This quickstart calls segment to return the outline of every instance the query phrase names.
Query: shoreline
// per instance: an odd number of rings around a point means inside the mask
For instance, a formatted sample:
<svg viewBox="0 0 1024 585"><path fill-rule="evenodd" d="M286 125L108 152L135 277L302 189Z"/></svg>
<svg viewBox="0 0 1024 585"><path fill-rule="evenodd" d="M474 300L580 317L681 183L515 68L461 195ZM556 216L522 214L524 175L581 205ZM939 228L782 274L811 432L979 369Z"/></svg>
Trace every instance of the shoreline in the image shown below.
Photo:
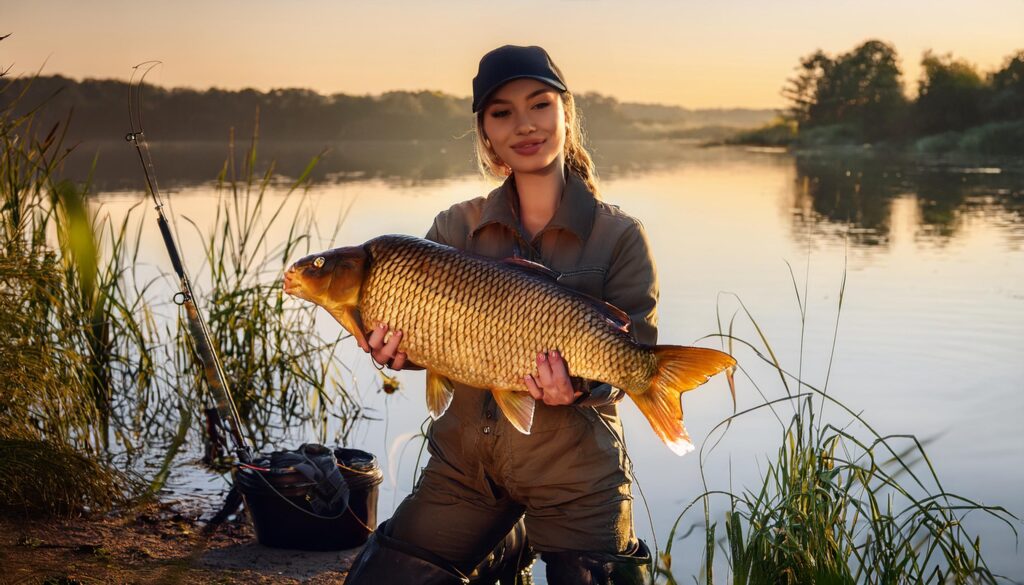
<svg viewBox="0 0 1024 585"><path fill-rule="evenodd" d="M267 548L257 543L251 524L245 514L239 514L206 534L199 509L186 509L177 501L104 515L44 519L0 515L0 585L47 583L71 584L140 582L169 584L216 583L228 585L256 583L263 584L324 584L341 582L359 549L319 552Z"/></svg>

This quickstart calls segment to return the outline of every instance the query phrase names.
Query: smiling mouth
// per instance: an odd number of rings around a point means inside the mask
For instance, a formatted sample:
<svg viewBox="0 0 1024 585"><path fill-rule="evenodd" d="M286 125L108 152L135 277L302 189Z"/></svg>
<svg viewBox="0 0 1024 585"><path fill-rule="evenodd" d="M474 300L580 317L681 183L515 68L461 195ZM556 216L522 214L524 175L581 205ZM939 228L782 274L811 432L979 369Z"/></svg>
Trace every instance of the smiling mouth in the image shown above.
<svg viewBox="0 0 1024 585"><path fill-rule="evenodd" d="M520 154L532 154L538 151L545 141L543 140L537 140L535 141L530 141L522 142L512 145L511 148L516 152Z"/></svg>

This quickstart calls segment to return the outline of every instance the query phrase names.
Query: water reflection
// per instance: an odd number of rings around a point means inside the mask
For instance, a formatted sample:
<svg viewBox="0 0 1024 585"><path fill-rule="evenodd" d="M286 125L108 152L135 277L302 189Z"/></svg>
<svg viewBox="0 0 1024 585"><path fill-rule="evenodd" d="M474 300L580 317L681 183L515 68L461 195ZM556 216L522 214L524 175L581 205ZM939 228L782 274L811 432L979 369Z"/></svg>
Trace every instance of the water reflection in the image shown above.
<svg viewBox="0 0 1024 585"><path fill-rule="evenodd" d="M318 153L324 153L310 175L319 184L331 184L370 179L381 179L400 184L415 185L473 175L477 172L471 135L443 141L343 141L328 143L311 141L263 142L258 145L256 168L260 174L273 165L273 172L282 182L299 177ZM680 167L729 165L739 160L758 158L766 162L777 158L780 164L787 164L788 157L747 152L736 149L701 148L694 142L681 140L621 140L595 142L591 149L601 177L611 179ZM211 183L222 171L229 178L233 167L238 175L242 174L250 141L239 139L233 149L227 142L154 142L150 144L160 183L164 188L184 188ZM122 141L93 142L81 143L65 163L65 175L78 178L91 174L98 191L108 191L139 188L138 163L135 152ZM93 171L93 159L98 156L98 161ZM233 157L233 165L225 163Z"/></svg>
<svg viewBox="0 0 1024 585"><path fill-rule="evenodd" d="M468 174L474 171L472 145L468 140L446 141L351 141L331 143L313 142L262 142L257 147L256 170L261 174L272 168L273 175L283 184L300 176L319 153L323 154L310 175L318 183L335 183L371 179L389 179L408 184L415 184ZM160 184L164 189L180 189L210 183L223 172L226 179L230 179L232 168L239 177L244 173L244 157L250 145L248 140L240 142L232 149L228 143L192 142L155 142L150 145ZM94 155L99 157L93 175L93 181L99 191L130 190L138 189L140 184L137 155L122 142L89 142L80 145L64 165L67 176L82 177L88 176Z"/></svg>
<svg viewBox="0 0 1024 585"><path fill-rule="evenodd" d="M912 196L916 203L915 240L941 245L957 235L966 216L980 214L1013 231L1017 240L1024 234L1021 228L1022 211L1024 207L1024 175L1019 168L944 164L924 164L906 157L892 156L838 156L804 155L793 158L796 171L793 210L794 233L848 237L853 245L886 247L890 244L893 219L893 199Z"/></svg>
<svg viewBox="0 0 1024 585"><path fill-rule="evenodd" d="M795 168L791 206L793 237L798 240L821 237L848 239L852 245L885 250L891 243L894 198L911 197L915 200L915 240L941 246L957 235L967 216L984 216L986 221L1009 231L1010 240L1019 244L1024 237L1024 169L1012 161L978 163L924 162L904 156L872 154L807 154L763 153L730 148L702 148L684 141L608 141L595 143L592 149L603 179L616 179L669 170L684 172L753 162L756 166ZM256 169L269 169L283 183L302 174L317 153L325 152L311 174L319 185L378 179L410 187L474 174L476 170L470 137L440 141L350 141L327 144L308 142L274 142L259 145ZM238 144L233 153L227 144L172 142L151 144L161 186L172 191L211 183L222 171L228 179L233 171L240 174L245 163L241 159L248 144ZM99 159L92 174L95 191L136 190L140 184L134 152L122 142L83 143L65 165L66 176L87 177L96 155ZM234 165L226 163L234 155Z"/></svg>

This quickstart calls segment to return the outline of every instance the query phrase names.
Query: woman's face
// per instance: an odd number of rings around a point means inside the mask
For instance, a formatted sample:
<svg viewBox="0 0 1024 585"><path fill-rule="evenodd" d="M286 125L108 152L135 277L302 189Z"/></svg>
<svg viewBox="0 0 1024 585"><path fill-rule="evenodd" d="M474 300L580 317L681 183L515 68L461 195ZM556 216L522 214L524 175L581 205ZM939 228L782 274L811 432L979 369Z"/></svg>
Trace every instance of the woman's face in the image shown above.
<svg viewBox="0 0 1024 585"><path fill-rule="evenodd" d="M564 161L563 150L566 132L566 118L563 104L558 92L550 86L537 80L525 78L511 81L497 89L485 108L483 114L483 131L496 155L516 173L540 172L553 166L560 168Z"/></svg>

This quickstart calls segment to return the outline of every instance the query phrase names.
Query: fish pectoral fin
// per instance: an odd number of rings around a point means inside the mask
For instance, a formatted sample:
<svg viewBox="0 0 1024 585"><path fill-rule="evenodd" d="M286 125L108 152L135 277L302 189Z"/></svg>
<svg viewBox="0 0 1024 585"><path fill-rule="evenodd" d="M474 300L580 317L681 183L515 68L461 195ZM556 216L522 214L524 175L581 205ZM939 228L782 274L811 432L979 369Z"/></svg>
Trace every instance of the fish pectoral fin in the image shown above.
<svg viewBox="0 0 1024 585"><path fill-rule="evenodd" d="M359 309L355 306L350 306L342 309L339 321L342 325L356 340L361 349L367 350L369 347L362 318Z"/></svg>
<svg viewBox="0 0 1024 585"><path fill-rule="evenodd" d="M447 410L451 402L454 391L454 387L452 383L448 378L428 370L426 385L426 398L427 406L432 418L436 420Z"/></svg>
<svg viewBox="0 0 1024 585"><path fill-rule="evenodd" d="M515 428L522 433L529 435L531 430L536 403L534 398L526 392L518 391L492 390L492 394L499 408Z"/></svg>

